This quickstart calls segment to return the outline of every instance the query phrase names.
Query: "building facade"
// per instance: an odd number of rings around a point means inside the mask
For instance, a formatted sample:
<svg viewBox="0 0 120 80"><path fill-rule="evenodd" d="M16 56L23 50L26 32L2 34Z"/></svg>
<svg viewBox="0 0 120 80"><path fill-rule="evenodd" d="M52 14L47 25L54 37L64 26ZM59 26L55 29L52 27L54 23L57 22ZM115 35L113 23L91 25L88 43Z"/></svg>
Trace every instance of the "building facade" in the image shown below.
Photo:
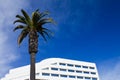
<svg viewBox="0 0 120 80"><path fill-rule="evenodd" d="M36 63L36 79L41 80L99 80L99 77L96 65L95 64L95 63L86 62L73 60L58 58L48 58L50 59L46 59L38 63ZM6 74L4 78L0 79L3 80L29 80L30 68L30 67L28 64L27 66L19 67L20 68L11 69L8 74Z"/></svg>

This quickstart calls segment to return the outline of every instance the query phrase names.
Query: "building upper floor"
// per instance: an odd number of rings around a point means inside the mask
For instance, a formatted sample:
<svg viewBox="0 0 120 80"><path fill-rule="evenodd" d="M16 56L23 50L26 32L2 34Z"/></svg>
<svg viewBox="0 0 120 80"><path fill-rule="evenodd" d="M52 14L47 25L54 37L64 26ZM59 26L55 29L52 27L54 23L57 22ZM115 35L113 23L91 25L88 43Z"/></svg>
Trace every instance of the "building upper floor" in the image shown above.
<svg viewBox="0 0 120 80"><path fill-rule="evenodd" d="M99 77L96 65L95 63L80 61L73 60L60 58L49 58L44 60L43 60L40 62L36 63L36 78L39 79L54 80L69 80L67 79L72 80L99 80ZM11 69L7 75L6 73L6 76L0 80L23 80L27 79L29 80L30 69L30 65L26 65L28 66L18 67L20 68Z"/></svg>

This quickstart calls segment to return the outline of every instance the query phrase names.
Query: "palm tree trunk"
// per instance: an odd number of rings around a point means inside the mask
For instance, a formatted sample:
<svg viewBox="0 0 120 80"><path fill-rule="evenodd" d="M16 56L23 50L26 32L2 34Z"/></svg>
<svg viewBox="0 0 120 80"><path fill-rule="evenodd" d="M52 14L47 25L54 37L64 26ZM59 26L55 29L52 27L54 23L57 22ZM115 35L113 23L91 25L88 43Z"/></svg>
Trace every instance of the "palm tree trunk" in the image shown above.
<svg viewBox="0 0 120 80"><path fill-rule="evenodd" d="M38 35L36 31L31 30L29 33L29 51L30 55L32 53L37 53L38 51Z"/></svg>
<svg viewBox="0 0 120 80"><path fill-rule="evenodd" d="M30 56L30 61L31 59L30 64L31 62L30 67L30 80L35 80L35 53L31 53Z"/></svg>
<svg viewBox="0 0 120 80"><path fill-rule="evenodd" d="M30 80L35 80L35 55L38 51L38 36L36 31L31 30L29 33L29 46L30 60L30 64L31 62L30 67Z"/></svg>

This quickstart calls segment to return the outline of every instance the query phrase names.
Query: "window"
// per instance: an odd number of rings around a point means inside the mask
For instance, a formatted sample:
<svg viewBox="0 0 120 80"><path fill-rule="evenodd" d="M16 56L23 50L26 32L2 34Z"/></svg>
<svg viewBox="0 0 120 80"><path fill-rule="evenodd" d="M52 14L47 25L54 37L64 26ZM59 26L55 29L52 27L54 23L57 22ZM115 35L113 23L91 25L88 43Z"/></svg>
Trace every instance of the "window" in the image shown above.
<svg viewBox="0 0 120 80"><path fill-rule="evenodd" d="M64 63L59 63L59 65L66 66L66 64Z"/></svg>
<svg viewBox="0 0 120 80"><path fill-rule="evenodd" d="M68 72L74 72L74 70L68 70Z"/></svg>
<svg viewBox="0 0 120 80"><path fill-rule="evenodd" d="M83 77L81 76L77 76L78 79L83 79Z"/></svg>
<svg viewBox="0 0 120 80"><path fill-rule="evenodd" d="M50 76L59 77L59 75L57 74L50 74L52 75Z"/></svg>
<svg viewBox="0 0 120 80"><path fill-rule="evenodd" d="M57 68L51 68L51 70L53 70L57 71L59 69Z"/></svg>
<svg viewBox="0 0 120 80"><path fill-rule="evenodd" d="M57 65L57 63L53 63L50 65Z"/></svg>
<svg viewBox="0 0 120 80"><path fill-rule="evenodd" d="M43 76L50 76L50 74L48 73L42 73Z"/></svg>
<svg viewBox="0 0 120 80"><path fill-rule="evenodd" d="M66 69L61 69L60 67L60 71L66 71Z"/></svg>
<svg viewBox="0 0 120 80"><path fill-rule="evenodd" d="M97 78L92 78L92 80L97 80Z"/></svg>
<svg viewBox="0 0 120 80"><path fill-rule="evenodd" d="M91 78L89 77L85 77L85 80L91 80Z"/></svg>
<svg viewBox="0 0 120 80"><path fill-rule="evenodd" d="M70 75L69 78L75 78L75 76Z"/></svg>
<svg viewBox="0 0 120 80"><path fill-rule="evenodd" d="M67 75L60 75L60 77L68 78L67 77Z"/></svg>
<svg viewBox="0 0 120 80"><path fill-rule="evenodd" d="M82 67L87 69L89 67L87 66L82 66Z"/></svg>
<svg viewBox="0 0 120 80"><path fill-rule="evenodd" d="M79 65L75 65L76 68L81 68L81 66Z"/></svg>
<svg viewBox="0 0 120 80"><path fill-rule="evenodd" d="M85 71L84 72L85 74L89 74L89 72Z"/></svg>
<svg viewBox="0 0 120 80"><path fill-rule="evenodd" d="M82 71L77 70L76 73L82 73Z"/></svg>
<svg viewBox="0 0 120 80"><path fill-rule="evenodd" d="M67 66L73 67L73 64L67 64Z"/></svg>
<svg viewBox="0 0 120 80"><path fill-rule="evenodd" d="M96 73L97 72L92 72L90 73L95 75Z"/></svg>
<svg viewBox="0 0 120 80"><path fill-rule="evenodd" d="M88 67L91 69L95 69L95 67Z"/></svg>
<svg viewBox="0 0 120 80"><path fill-rule="evenodd" d="M47 68L43 68L42 70L49 70L48 66Z"/></svg>

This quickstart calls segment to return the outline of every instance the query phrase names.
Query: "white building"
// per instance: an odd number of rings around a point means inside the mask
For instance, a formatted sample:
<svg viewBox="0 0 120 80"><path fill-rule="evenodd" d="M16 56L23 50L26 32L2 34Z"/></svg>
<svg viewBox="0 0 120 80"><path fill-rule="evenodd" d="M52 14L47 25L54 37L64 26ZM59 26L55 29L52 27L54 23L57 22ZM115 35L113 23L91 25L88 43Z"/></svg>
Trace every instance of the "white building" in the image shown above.
<svg viewBox="0 0 120 80"><path fill-rule="evenodd" d="M36 79L45 80L99 80L99 77L97 69L95 63L86 62L80 61L72 60L57 58L48 58L50 59L46 59L38 63L36 63ZM29 80L30 68L28 67L30 67L28 64L27 66L19 67L20 68L11 69L8 74L6 74L4 78L0 79L3 80Z"/></svg>

